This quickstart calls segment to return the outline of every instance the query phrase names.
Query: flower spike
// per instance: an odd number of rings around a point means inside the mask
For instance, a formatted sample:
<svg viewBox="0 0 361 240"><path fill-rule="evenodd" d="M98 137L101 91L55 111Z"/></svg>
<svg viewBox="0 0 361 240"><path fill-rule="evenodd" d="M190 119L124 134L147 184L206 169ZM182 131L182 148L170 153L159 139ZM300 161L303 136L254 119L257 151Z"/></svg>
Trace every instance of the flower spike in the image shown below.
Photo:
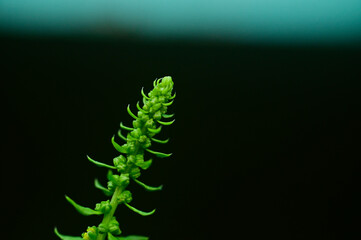
<svg viewBox="0 0 361 240"><path fill-rule="evenodd" d="M94 187L102 191L107 196L112 198L96 204L94 208L83 207L67 196L65 196L66 200L80 213L86 216L93 215L103 215L103 220L99 225L88 227L86 231L78 237L67 236L60 234L56 228L54 230L55 234L62 240L147 240L149 239L146 237L134 235L126 236L121 235L122 232L119 227L119 223L114 216L117 206L123 204L133 211L143 216L148 216L154 213L155 209L149 212L140 211L128 204L132 201L132 194L127 188L132 180L143 188L148 191L157 191L162 190L163 185L157 186L150 186L138 180L144 170L149 169L153 161L152 159L146 160L148 153L154 154L156 157L163 158L171 156L173 153L164 153L151 150L152 143L166 144L170 139L163 140L152 137L161 132L163 126L168 126L174 123L173 118L174 114L167 114L168 107L172 105L176 94L172 95L174 82L170 76L166 76L153 81L154 88L147 94L144 91L144 87L140 90L143 103L142 107L140 101L136 102L136 110L134 106L133 113L129 104L127 106L127 111L133 120L130 127L124 125L120 121L120 127L116 135L126 143L118 144L115 139L115 135L112 136L111 141L114 148L119 152L110 165L95 160L88 156L87 160L99 167L108 168L107 179L107 185L103 186L98 179L94 179ZM130 131L125 135L124 130Z"/></svg>

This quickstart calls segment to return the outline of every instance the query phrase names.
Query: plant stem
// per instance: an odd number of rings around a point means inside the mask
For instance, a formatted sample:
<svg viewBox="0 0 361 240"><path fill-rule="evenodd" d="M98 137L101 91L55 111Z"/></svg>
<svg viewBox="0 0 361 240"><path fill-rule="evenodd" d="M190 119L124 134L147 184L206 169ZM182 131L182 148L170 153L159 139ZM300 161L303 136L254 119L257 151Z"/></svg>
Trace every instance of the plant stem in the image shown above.
<svg viewBox="0 0 361 240"><path fill-rule="evenodd" d="M104 225L108 225L112 218L114 214L119 203L118 204L118 199L123 190L122 188L118 186L115 190L110 202L111 208L111 209L108 213L104 214L104 216L102 222ZM99 233L97 239L98 240L105 240L107 233Z"/></svg>

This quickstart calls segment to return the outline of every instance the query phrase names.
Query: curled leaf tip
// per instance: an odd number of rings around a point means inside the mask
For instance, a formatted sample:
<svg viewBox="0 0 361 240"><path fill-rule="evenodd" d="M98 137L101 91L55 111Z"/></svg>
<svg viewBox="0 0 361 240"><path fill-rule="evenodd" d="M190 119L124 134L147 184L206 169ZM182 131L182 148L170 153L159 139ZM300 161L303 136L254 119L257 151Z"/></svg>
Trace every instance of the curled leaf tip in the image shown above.
<svg viewBox="0 0 361 240"><path fill-rule="evenodd" d="M145 190L150 191L159 191L163 189L163 185L161 185L157 187L155 187L149 186L138 180L134 178L133 180L138 184L144 188Z"/></svg>
<svg viewBox="0 0 361 240"><path fill-rule="evenodd" d="M118 132L118 136L125 141L127 141L126 137L123 136L121 132L121 129L119 129Z"/></svg>
<svg viewBox="0 0 361 240"><path fill-rule="evenodd" d="M169 98L171 100L175 98L176 97L176 93L175 92L173 96Z"/></svg>
<svg viewBox="0 0 361 240"><path fill-rule="evenodd" d="M88 160L96 165L96 166L100 167L104 167L112 169L116 169L116 167L103 163L96 161L91 158L87 155ZM114 139L114 136L113 137Z"/></svg>
<svg viewBox="0 0 361 240"><path fill-rule="evenodd" d="M77 237L64 235L59 233L58 229L55 227L54 230L54 232L60 239L65 240L82 240L82 238L81 237Z"/></svg>
<svg viewBox="0 0 361 240"><path fill-rule="evenodd" d="M173 154L172 153L166 154L167 153L158 152L148 149L146 149L147 151L151 153L157 155L155 156L162 158L169 157Z"/></svg>
<svg viewBox="0 0 361 240"><path fill-rule="evenodd" d="M172 101L167 103L163 103L163 106L169 106L173 104L174 100Z"/></svg>
<svg viewBox="0 0 361 240"><path fill-rule="evenodd" d="M165 144L169 142L169 138L165 140L161 140L153 138L151 138L151 140L158 143Z"/></svg>
<svg viewBox="0 0 361 240"><path fill-rule="evenodd" d="M136 105L137 109L142 112L142 113L147 114L150 112L146 111L140 107L139 102L139 100Z"/></svg>
<svg viewBox="0 0 361 240"><path fill-rule="evenodd" d="M120 126L121 128L129 131L133 131L135 129L133 128L125 126L121 121Z"/></svg>
<svg viewBox="0 0 361 240"><path fill-rule="evenodd" d="M122 146L121 146L116 142L115 141L115 137L114 134L111 140L113 146L118 152L123 153L127 153L126 149Z"/></svg>
<svg viewBox="0 0 361 240"><path fill-rule="evenodd" d="M174 116L176 114L162 114L162 117L165 118L170 118Z"/></svg>
<svg viewBox="0 0 361 240"><path fill-rule="evenodd" d="M138 117L134 114L131 112L130 108L130 104L128 104L127 109L128 112L130 116L134 118L134 119L138 119Z"/></svg>
<svg viewBox="0 0 361 240"><path fill-rule="evenodd" d="M156 129L154 129L148 128L149 133L150 132L156 134L160 133L160 132L162 128L162 126L161 126Z"/></svg>
<svg viewBox="0 0 361 240"><path fill-rule="evenodd" d="M165 122L157 120L158 123L162 125L168 126L174 123L175 121L175 119L169 122Z"/></svg>
<svg viewBox="0 0 361 240"><path fill-rule="evenodd" d="M66 195L65 196L66 200L81 214L86 216L93 215L99 215L103 214L102 212L93 210L93 209L86 207L84 207L76 203L76 202Z"/></svg>
<svg viewBox="0 0 361 240"><path fill-rule="evenodd" d="M148 100L151 98L147 96L146 95L144 92L144 87L142 87L141 92L142 96L146 99Z"/></svg>
<svg viewBox="0 0 361 240"><path fill-rule="evenodd" d="M143 216L147 216L151 215L155 213L156 209L153 210L149 212L145 212L137 209L131 206L127 203L124 203L128 208L137 213Z"/></svg>
<svg viewBox="0 0 361 240"><path fill-rule="evenodd" d="M102 190L105 195L107 196L111 196L113 193L113 192L101 185L101 184L98 179L94 179L94 185L97 189Z"/></svg>

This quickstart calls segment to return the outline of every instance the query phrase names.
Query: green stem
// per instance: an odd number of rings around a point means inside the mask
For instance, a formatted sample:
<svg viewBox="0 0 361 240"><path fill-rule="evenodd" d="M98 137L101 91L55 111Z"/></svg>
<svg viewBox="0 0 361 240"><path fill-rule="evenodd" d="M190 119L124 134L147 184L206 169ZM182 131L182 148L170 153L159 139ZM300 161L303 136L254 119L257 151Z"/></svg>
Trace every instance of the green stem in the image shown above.
<svg viewBox="0 0 361 240"><path fill-rule="evenodd" d="M104 214L104 216L102 222L104 225L108 225L110 222L114 214L119 203L118 204L118 199L123 190L122 188L118 186L115 190L110 202L111 208L111 209L108 213ZM99 233L97 239L98 240L105 240L107 233Z"/></svg>

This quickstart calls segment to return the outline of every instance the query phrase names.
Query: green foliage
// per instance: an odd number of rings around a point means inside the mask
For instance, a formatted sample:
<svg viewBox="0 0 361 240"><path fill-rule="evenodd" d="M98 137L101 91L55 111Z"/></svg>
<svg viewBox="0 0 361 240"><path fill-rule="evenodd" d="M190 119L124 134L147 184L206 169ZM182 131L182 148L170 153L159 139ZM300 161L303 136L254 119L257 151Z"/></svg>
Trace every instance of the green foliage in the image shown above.
<svg viewBox="0 0 361 240"><path fill-rule="evenodd" d="M130 191L126 189L131 179L148 191L161 191L163 186L155 187L149 186L137 179L141 176L141 170L146 170L152 165L152 159L145 160L144 155L148 152L160 158L170 157L172 153L168 154L148 149L154 143L166 144L170 139L160 140L153 137L160 133L163 126L168 126L174 123L175 120L162 121L161 118L172 118L175 114L167 114L168 107L172 105L175 94L172 97L173 82L171 77L164 77L153 82L154 88L146 95L143 88L140 90L143 97L143 107L137 102L136 107L138 111L136 115L132 111L130 105L127 106L127 112L133 118L132 127L125 126L121 121L120 128L117 135L122 140L126 142L122 145L116 142L115 135L111 138L111 142L116 151L121 154L113 159L113 166L95 160L87 156L88 160L97 166L109 169L107 176L108 182L106 187L102 186L98 179L94 179L94 186L101 191L107 196L112 196L110 199L97 203L94 209L83 207L67 196L65 196L67 201L80 213L87 216L92 215L103 215L103 221L97 226L88 227L87 231L82 234L81 237L75 237L63 235L58 232L57 228L53 229L55 233L61 240L103 240L107 238L110 240L148 240L148 237L134 235L126 236L121 236L122 232L119 227L119 224L114 215L116 209L119 205L123 204L131 210L143 216L148 216L154 214L155 209L149 212L145 212L137 209L129 204L133 199ZM121 129L129 131L127 135L122 134ZM113 170L116 170L115 175Z"/></svg>

